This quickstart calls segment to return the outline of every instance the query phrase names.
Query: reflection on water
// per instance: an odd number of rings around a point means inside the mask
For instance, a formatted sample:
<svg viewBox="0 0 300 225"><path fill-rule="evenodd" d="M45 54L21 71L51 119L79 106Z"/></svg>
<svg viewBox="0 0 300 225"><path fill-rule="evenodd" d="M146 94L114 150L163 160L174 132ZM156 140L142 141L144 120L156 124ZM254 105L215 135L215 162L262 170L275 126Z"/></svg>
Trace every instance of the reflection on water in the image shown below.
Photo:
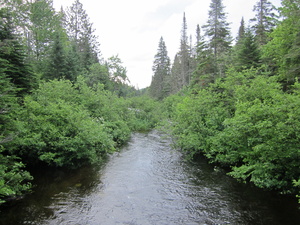
<svg viewBox="0 0 300 225"><path fill-rule="evenodd" d="M296 200L266 192L250 186L238 183L219 170L216 170L203 159L199 159L197 163L189 163L184 161L180 153L170 147L170 140L164 139L156 130L146 134L137 133L133 135L129 144L120 152L113 155L104 166L97 168L83 168L77 171L53 171L39 177L36 181L37 188L33 194L27 197L11 208L0 212L1 224L89 224L126 224L130 225L175 224L268 224L277 225L300 224L300 213Z"/></svg>

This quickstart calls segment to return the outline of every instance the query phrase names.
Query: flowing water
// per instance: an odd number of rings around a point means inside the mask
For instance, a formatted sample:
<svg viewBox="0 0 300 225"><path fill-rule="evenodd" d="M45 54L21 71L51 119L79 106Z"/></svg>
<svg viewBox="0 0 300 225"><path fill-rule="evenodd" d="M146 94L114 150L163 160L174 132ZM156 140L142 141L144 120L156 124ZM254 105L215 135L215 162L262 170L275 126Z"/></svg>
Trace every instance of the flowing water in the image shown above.
<svg viewBox="0 0 300 225"><path fill-rule="evenodd" d="M131 225L167 225L178 224L182 225L203 224L213 225L220 224L256 225L260 224L273 225L295 225L300 224L300 211L296 199L277 195L240 183L225 175L223 171L208 164L205 159L200 159L195 163L186 162L179 151L170 148L171 139L165 138L155 130L149 133L139 133L133 134L130 142L119 153L115 153L104 165L98 168L83 168L77 171L64 171L60 170L45 173L41 171L35 182L36 186L34 193L25 197L16 204L0 211L0 224L6 225L31 224L110 225L118 224Z"/></svg>

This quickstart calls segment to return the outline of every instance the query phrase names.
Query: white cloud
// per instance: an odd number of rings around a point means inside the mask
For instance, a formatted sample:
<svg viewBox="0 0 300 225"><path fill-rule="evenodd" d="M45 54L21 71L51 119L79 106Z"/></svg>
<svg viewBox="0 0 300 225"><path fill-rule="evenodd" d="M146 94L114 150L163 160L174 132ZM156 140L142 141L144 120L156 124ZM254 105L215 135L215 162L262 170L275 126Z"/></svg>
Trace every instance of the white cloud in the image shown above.
<svg viewBox="0 0 300 225"><path fill-rule="evenodd" d="M150 85L152 76L152 64L157 50L160 37L164 37L170 57L172 61L179 48L180 38L180 33L182 25L183 11L186 15L188 28L188 33L192 35L194 40L196 31L197 23L201 26L207 22L209 6L211 0L153 0L149 1L139 0L116 0L102 1L80 0L94 25L101 44L100 48L104 59L118 54L127 69L129 79L133 85L142 88ZM225 10L228 14L228 20L231 24L233 37L235 37L243 15L246 22L253 17L252 9L257 0L224 0ZM59 9L61 5L70 6L74 0L54 0L54 6ZM273 0L272 3L278 6L281 0Z"/></svg>

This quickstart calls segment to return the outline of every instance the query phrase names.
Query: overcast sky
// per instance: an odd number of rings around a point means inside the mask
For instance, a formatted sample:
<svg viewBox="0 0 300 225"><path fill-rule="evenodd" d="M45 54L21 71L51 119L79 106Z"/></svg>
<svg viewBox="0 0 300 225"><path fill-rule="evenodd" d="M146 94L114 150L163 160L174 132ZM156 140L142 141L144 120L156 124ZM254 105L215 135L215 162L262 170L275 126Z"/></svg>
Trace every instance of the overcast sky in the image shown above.
<svg viewBox="0 0 300 225"><path fill-rule="evenodd" d="M188 29L188 34L192 36L195 42L196 29L197 23L201 26L205 24L208 18L208 11L211 0L105 0L96 1L92 0L80 0L96 30L96 34L99 36L100 48L102 55L105 59L118 54L127 70L127 75L133 86L140 88L144 88L150 85L153 74L152 68L154 56L157 52L159 40L162 35L166 44L169 56L172 62L180 47L180 39L183 17L185 11ZM246 24L254 16L253 7L258 0L223 0L228 21L231 25L232 36L236 37L241 18L244 17ZM70 5L76 0L53 0L55 6L58 10L62 5L65 7ZM281 0L269 0L276 6L280 5Z"/></svg>

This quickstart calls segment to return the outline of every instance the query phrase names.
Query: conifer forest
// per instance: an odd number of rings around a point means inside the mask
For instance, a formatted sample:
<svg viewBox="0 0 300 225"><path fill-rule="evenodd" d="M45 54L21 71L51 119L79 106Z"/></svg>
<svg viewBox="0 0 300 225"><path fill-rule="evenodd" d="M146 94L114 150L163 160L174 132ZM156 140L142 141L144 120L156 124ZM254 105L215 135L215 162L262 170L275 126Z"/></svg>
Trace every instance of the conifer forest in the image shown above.
<svg viewBox="0 0 300 225"><path fill-rule="evenodd" d="M294 196L300 195L300 14L300 0L282 0L281 7L277 8L269 0L258 0L253 7L256 16L247 22L241 17L238 34L232 34L223 0L211 0L206 23L195 26L195 34L187 34L188 16L183 12L181 32L178 36L179 50L173 59L169 58L167 44L161 36L153 61L151 86L138 90L131 85L127 75L127 70L118 54L105 59L101 55L100 44L92 23L80 0L75 0L71 6L58 11L54 9L52 0L0 0L0 205L17 198L31 191L33 177L30 172L41 165L47 169L60 168L75 169L85 165L99 164L110 154L116 151L128 141L132 132L148 131L152 129L161 129L173 138L175 147L181 150L189 161L200 155L206 157L210 163L226 169L229 175L242 182L250 183L260 188ZM196 37L194 44L189 36Z"/></svg>

